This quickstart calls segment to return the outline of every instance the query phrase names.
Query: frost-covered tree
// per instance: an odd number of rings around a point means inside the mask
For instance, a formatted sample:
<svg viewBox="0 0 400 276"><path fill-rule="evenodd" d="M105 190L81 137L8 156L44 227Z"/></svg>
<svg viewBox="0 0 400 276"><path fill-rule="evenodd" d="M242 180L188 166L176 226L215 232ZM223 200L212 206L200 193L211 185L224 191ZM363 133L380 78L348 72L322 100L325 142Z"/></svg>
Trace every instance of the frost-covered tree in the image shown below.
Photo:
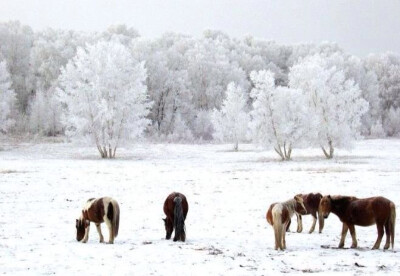
<svg viewBox="0 0 400 276"><path fill-rule="evenodd" d="M76 55L62 71L60 76L61 100L66 107L66 135L88 135L95 143L102 158L114 158L118 146L125 140L131 139L141 135L149 122L145 117L149 111L150 104L147 98L147 93L145 84L146 72L143 62L139 63L132 56L128 49L120 43L115 41L101 41L93 45L87 45L85 49L79 48Z"/></svg>
<svg viewBox="0 0 400 276"><path fill-rule="evenodd" d="M382 121L382 125L387 136L397 135L395 130L399 126L391 124L396 122L393 117L397 110L400 109L400 54L386 53L383 54L377 54L369 55L365 60L365 65L367 69L372 71L376 74L378 82L379 98L380 109L379 110Z"/></svg>
<svg viewBox="0 0 400 276"><path fill-rule="evenodd" d="M234 142L234 151L238 151L239 142L244 140L246 137L249 120L249 115L247 112L247 99L242 88L238 86L232 81L228 86L226 92L226 98L223 102L220 110L215 109L212 115L212 121L215 131L213 135L216 139L227 142Z"/></svg>
<svg viewBox="0 0 400 276"><path fill-rule="evenodd" d="M15 94L11 87L12 81L9 73L7 69L7 65L5 61L1 61L0 64L0 132L6 133L15 122L11 117L13 107L14 107L15 98Z"/></svg>
<svg viewBox="0 0 400 276"><path fill-rule="evenodd" d="M26 113L29 103L30 92L29 83L30 51L32 46L33 36L33 30L28 26L22 25L17 21L9 21L11 22L0 23L0 53L4 58L6 60L12 82L12 88L16 95L16 103L22 115Z"/></svg>
<svg viewBox="0 0 400 276"><path fill-rule="evenodd" d="M52 89L46 93L41 90L36 91L35 95L31 103L30 110L29 128L32 133L49 136L54 136L61 133L63 129L61 113L62 113L62 107L60 102L57 97L56 92L53 92Z"/></svg>
<svg viewBox="0 0 400 276"><path fill-rule="evenodd" d="M251 132L253 140L265 146L273 146L275 150L283 160L291 160L292 148L304 145L304 140L308 130L306 123L307 119L306 114L304 95L298 90L280 86L275 88L275 82L273 72L264 70L257 72L253 71L250 76L254 86L250 94L253 99L253 109L250 114L252 118L250 125Z"/></svg>
<svg viewBox="0 0 400 276"><path fill-rule="evenodd" d="M361 124L360 120L362 115L368 110L368 103L361 96L361 92L358 86L350 79L346 79L344 72L334 66L329 67L326 60L319 54L305 58L291 68L289 75L289 83L292 88L297 88L302 90L307 99L307 105L310 111L310 116L317 120L314 130L314 139L310 142L314 145L319 145L328 159L333 157L335 147L350 146L352 141L359 137Z"/></svg>

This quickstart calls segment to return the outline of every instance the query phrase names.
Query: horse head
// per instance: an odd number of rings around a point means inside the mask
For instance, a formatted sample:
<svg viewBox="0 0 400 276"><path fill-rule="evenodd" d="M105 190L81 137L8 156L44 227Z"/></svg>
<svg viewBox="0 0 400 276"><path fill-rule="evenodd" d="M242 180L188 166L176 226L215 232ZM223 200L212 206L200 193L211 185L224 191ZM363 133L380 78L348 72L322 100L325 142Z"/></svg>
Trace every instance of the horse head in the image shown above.
<svg viewBox="0 0 400 276"><path fill-rule="evenodd" d="M304 202L302 196L300 195L296 195L294 198L296 202L296 204L295 211L300 214L303 215L307 213L307 210L305 206L304 207Z"/></svg>
<svg viewBox="0 0 400 276"><path fill-rule="evenodd" d="M166 233L166 239L170 239L173 231L173 224L169 222L170 221L166 218L164 219L163 219L165 227Z"/></svg>
<svg viewBox="0 0 400 276"><path fill-rule="evenodd" d="M84 237L86 230L86 229L89 225L90 222L82 218L78 218L80 219L76 219L76 227L77 233L76 237L77 241L81 241Z"/></svg>
<svg viewBox="0 0 400 276"><path fill-rule="evenodd" d="M332 199L330 195L322 197L322 198L320 202L320 207L319 205L320 212L325 219L328 218L329 215L331 211L332 207Z"/></svg>

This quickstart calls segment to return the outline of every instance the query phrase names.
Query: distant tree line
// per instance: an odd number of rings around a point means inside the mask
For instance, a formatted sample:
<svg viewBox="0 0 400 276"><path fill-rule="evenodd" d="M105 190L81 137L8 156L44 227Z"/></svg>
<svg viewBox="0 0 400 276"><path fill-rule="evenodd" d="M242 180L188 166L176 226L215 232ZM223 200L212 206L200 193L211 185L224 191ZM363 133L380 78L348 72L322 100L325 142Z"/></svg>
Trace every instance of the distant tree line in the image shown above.
<svg viewBox="0 0 400 276"><path fill-rule="evenodd" d="M136 30L123 25L112 26L103 32L93 33L48 29L34 33L31 28L13 21L0 24L0 131L1 135L30 134L45 136L66 135L70 137L87 137L95 142L102 157L114 157L117 147L125 141L142 135L158 141L180 141L219 140L233 143L235 149L239 149L239 142L252 141L274 149L284 161L290 159L293 148L313 146L320 147L327 158L331 158L336 147L350 146L352 141L360 136L383 137L400 135L400 55L393 53L371 54L364 58L348 54L335 43L283 45L250 37L236 39L218 31L205 31L202 37L198 38L172 33L168 33L157 39L142 38Z"/></svg>

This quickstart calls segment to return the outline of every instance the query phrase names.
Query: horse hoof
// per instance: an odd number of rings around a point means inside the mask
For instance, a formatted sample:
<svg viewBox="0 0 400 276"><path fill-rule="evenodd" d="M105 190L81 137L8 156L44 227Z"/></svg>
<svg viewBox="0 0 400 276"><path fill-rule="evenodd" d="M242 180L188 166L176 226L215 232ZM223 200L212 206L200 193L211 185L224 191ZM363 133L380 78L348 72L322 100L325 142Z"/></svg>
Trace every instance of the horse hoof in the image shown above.
<svg viewBox="0 0 400 276"><path fill-rule="evenodd" d="M351 248L357 248L357 245L353 245L355 244L351 245Z"/></svg>

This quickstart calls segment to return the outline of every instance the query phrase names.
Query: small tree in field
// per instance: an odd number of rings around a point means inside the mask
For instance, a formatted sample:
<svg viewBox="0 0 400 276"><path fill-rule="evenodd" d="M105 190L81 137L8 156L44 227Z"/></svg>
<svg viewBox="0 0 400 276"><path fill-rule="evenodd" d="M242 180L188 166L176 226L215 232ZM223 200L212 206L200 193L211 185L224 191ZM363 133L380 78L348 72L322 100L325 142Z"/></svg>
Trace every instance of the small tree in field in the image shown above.
<svg viewBox="0 0 400 276"><path fill-rule="evenodd" d="M239 142L245 139L247 131L247 127L249 120L249 115L246 111L246 100L245 95L243 91L240 87L235 85L232 81L227 88L226 94L226 98L223 102L220 110L214 110L212 117L212 122L215 130L214 137L222 141L230 142L234 142L234 150L238 152L238 146Z"/></svg>
<svg viewBox="0 0 400 276"><path fill-rule="evenodd" d="M289 78L290 87L301 89L307 100L307 105L311 117L315 118L316 122L315 126L312 130L313 134L313 138L310 142L321 147L325 156L329 159L333 157L334 151L334 147L349 146L353 140L360 135L361 120L361 116L367 112L368 108L368 103L361 96L361 92L358 86L351 80L346 79L343 71L328 65L325 59L318 55L306 58L292 67L290 71Z"/></svg>
<svg viewBox="0 0 400 276"><path fill-rule="evenodd" d="M121 142L140 136L148 124L148 120L144 117L149 113L150 104L147 99L147 92L145 84L146 76L146 71L143 63L136 62L127 48L117 41L101 41L94 45L88 45L85 49L79 48L75 57L63 69L60 77L61 99L66 108L65 122L67 135L88 136L94 141L102 158L114 158L117 148Z"/></svg>
<svg viewBox="0 0 400 276"><path fill-rule="evenodd" d="M249 75L254 85L250 95L253 99L253 109L251 113L252 121L250 125L253 140L263 145L272 145L282 160L290 160L293 146L303 146L306 139L308 129L306 123L307 119L304 98L301 91L284 87L275 87L274 74L270 71L262 71L256 72L254 71Z"/></svg>
<svg viewBox="0 0 400 276"><path fill-rule="evenodd" d="M11 80L9 72L8 73L6 62L2 61L0 64L0 132L6 133L9 129L14 123L11 117L11 113L16 97L14 92L11 88Z"/></svg>

